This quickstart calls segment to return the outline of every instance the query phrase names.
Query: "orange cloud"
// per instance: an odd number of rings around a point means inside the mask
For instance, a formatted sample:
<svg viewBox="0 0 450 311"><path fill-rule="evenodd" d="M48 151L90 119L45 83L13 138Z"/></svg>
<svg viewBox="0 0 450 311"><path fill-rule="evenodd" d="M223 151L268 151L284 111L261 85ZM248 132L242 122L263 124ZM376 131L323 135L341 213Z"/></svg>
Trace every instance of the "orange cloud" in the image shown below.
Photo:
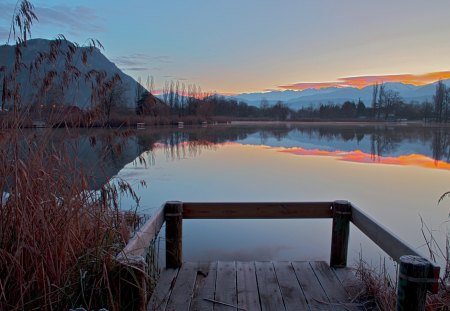
<svg viewBox="0 0 450 311"><path fill-rule="evenodd" d="M332 87L342 88L345 87L354 87L360 89L377 83L392 82L398 82L418 86L429 84L441 80L450 79L450 71L444 71L440 72L435 72L418 75L409 74L387 75L360 76L354 77L347 77L339 78L337 82L332 82L302 83L304 82L287 85L278 86L280 88L294 90L317 89Z"/></svg>
<svg viewBox="0 0 450 311"><path fill-rule="evenodd" d="M375 156L371 154L363 152L359 150L349 152L339 151L328 151L316 149L309 150L302 148L290 148L279 150L279 152L288 153L299 155L331 156L333 156L343 161L362 163L374 163L400 165L410 165L431 168L450 170L450 164L443 161L438 161L424 155L418 154L403 155L396 157L389 157Z"/></svg>

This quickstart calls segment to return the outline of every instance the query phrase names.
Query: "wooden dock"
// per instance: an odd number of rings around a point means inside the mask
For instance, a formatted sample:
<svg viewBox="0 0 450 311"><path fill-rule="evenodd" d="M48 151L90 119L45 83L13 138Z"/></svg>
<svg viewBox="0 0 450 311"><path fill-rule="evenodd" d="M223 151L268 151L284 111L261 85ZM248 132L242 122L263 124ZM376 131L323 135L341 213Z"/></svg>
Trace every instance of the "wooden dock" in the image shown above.
<svg viewBox="0 0 450 311"><path fill-rule="evenodd" d="M357 207L346 201L319 202L187 202L172 201L165 204L140 230L117 257L126 267L133 267L127 284L134 284L137 300L135 310L159 311L200 310L364 310L363 306L352 301L359 290L351 294L350 285L355 283L356 279L346 267L350 224L354 225L373 241L394 260L399 263L397 295L397 310L424 311L427 291L437 293L440 267L423 258L419 253ZM324 218L332 219L331 247L329 264L322 262L229 262L201 263L183 262L182 231L183 219L287 219ZM146 288L145 261L145 251L158 234L165 222L166 264L154 292L149 302Z"/></svg>
<svg viewBox="0 0 450 311"><path fill-rule="evenodd" d="M322 310L365 310L361 304L355 303L352 300L359 289L355 286L357 282L350 269L334 269L324 262L269 262L224 262L220 261L203 263L185 262L180 268L164 270L147 308L148 311L161 311L178 310L182 311L231 310L264 311L274 310L279 311Z"/></svg>

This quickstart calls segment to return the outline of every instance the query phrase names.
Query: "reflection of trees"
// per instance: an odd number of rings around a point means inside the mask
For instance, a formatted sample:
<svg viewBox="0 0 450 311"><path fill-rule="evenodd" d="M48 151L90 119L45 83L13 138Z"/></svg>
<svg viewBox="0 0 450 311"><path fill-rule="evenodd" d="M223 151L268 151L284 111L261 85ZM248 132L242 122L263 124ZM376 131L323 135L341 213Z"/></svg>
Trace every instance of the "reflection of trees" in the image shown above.
<svg viewBox="0 0 450 311"><path fill-rule="evenodd" d="M216 144L211 142L207 140L196 138L197 139L192 139L189 134L185 132L176 131L167 134L159 140L161 144L167 159L175 160L184 158L189 157L194 157L200 154L202 150L214 148Z"/></svg>
<svg viewBox="0 0 450 311"><path fill-rule="evenodd" d="M266 144L268 139L270 138L274 138L278 141L280 141L285 138L286 138L288 134L292 131L292 128L288 126L280 126L282 127L277 126L279 127L265 128L264 127L257 129L259 133L261 144Z"/></svg>
<svg viewBox="0 0 450 311"><path fill-rule="evenodd" d="M347 141L351 141L355 139L356 133L353 131L343 131L342 133L341 131L341 136L342 140Z"/></svg>
<svg viewBox="0 0 450 311"><path fill-rule="evenodd" d="M311 139L315 138L320 140L333 141L351 141L355 140L359 143L366 137L370 138L370 153L374 156L385 156L391 154L397 150L401 144L406 142L419 145L427 145L431 144L430 156L437 160L450 160L450 133L448 128L444 127L436 128L416 126L382 126L378 125L350 126L322 125L298 125L291 128L301 133Z"/></svg>
<svg viewBox="0 0 450 311"><path fill-rule="evenodd" d="M444 160L448 162L449 162L450 158L450 134L442 128L439 128L434 131L433 136L433 140L432 138L431 145L433 154L433 158L438 161L439 160Z"/></svg>
<svg viewBox="0 0 450 311"><path fill-rule="evenodd" d="M162 148L169 159L175 160L183 158L197 156L204 150L214 150L217 144L244 140L250 136L263 138L262 144L270 139L281 140L291 134L292 138L301 134L309 140L323 140L332 145L338 142L346 142L367 140L372 156L384 156L394 153L404 142L424 146L430 146L430 156L437 160L450 161L450 130L445 127L389 127L376 125L370 126L344 126L308 124L297 124L293 123L272 125L257 124L234 126L218 126L202 128L188 127L182 129L166 127L162 128L151 128L140 131L116 131L100 129L75 132L72 139L59 133L64 130L53 130L51 138L48 142L50 148L73 145L77 151L73 156L78 158L80 165L92 174L100 185L116 174L127 164L137 159L149 164L154 163L154 148ZM30 135L39 135L39 132L30 131Z"/></svg>
<svg viewBox="0 0 450 311"><path fill-rule="evenodd" d="M313 124L309 125L291 123L287 124L267 125L261 124L238 126L222 126L202 128L191 128L177 129L169 128L153 130L152 132L138 132L137 137L140 152L152 149L155 143L160 143L165 146L167 156L173 159L196 155L204 148L211 149L214 145L230 141L244 140L251 135L257 134L260 138L263 145L271 138L279 141L285 138L291 133L300 133L312 140L316 139L330 141L360 142L366 138L370 141L370 153L374 156L386 156L395 152L403 142L421 145L432 145L432 156L436 159L449 158L449 132L447 128L412 127L369 125L361 126L343 125L339 126L326 124L320 125Z"/></svg>
<svg viewBox="0 0 450 311"><path fill-rule="evenodd" d="M375 133L371 135L371 154L374 158L386 155L396 150L398 143L402 140L397 137L391 132L386 133Z"/></svg>

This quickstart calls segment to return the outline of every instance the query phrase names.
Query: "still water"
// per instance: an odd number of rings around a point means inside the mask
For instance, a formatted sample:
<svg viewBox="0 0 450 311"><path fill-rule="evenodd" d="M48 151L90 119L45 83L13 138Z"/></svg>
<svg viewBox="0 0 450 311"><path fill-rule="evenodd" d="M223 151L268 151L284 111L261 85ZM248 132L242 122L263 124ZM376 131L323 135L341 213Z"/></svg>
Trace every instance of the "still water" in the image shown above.
<svg viewBox="0 0 450 311"><path fill-rule="evenodd" d="M391 125L270 124L234 124L195 128L147 129L138 131L131 144L127 146L129 153L141 156L145 161L131 160L116 175L132 183L140 198L139 211L150 214L168 200L193 201L329 201L346 199L359 207L426 256L429 256L421 230L421 220L434 231L435 238L443 245L447 230L448 215L450 210L450 198L438 203L439 196L450 189L450 128ZM183 260L329 260L331 233L331 220L308 220L185 220L183 231ZM354 263L361 253L367 261L377 264L385 255L352 225L349 248L349 264ZM134 208L130 198L122 198L123 209ZM141 181L145 181L148 186L141 186Z"/></svg>

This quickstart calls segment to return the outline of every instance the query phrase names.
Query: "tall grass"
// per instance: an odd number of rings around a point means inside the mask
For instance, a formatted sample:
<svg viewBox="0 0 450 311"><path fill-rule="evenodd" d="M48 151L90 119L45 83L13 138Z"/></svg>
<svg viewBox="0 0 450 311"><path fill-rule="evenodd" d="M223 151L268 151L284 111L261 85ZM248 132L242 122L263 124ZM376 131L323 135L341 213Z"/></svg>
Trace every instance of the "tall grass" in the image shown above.
<svg viewBox="0 0 450 311"><path fill-rule="evenodd" d="M356 271L356 274L361 282L362 288L360 295L358 299L365 302L366 309L371 310L375 310L390 311L395 310L398 274L393 282L384 264L377 269L363 260L360 256ZM437 261L441 263L441 275L439 279L439 283L438 292L434 294L430 292L427 293L426 306L426 311L446 311L450 310L450 234L446 233L445 246L441 248L441 245L434 235L434 231L426 225L421 217L422 226L421 231L429 252L429 257L432 262L436 263ZM449 193L445 193L439 200L440 203Z"/></svg>
<svg viewBox="0 0 450 311"><path fill-rule="evenodd" d="M42 80L29 82L35 87L46 90L59 81L62 91L68 86L62 77L69 75L73 79L86 77L76 74L77 70L71 67L73 57L78 54L84 63L88 61L85 51L77 54L78 46L71 46L68 51L62 49L63 36L54 41L48 53L41 53L33 64L22 64L21 53L30 34L32 24L37 18L29 1L18 1L11 28L10 38L15 40L15 60L11 67L0 66L2 82L2 111L6 103L13 108L7 119L0 126L0 192L8 194L0 196L0 310L66 310L73 307L83 307L91 310L104 307L110 310L119 310L124 304L120 301L116 255L128 240L130 233L130 219L120 211L118 204L119 196L124 193L135 195L130 186L122 181L106 185L93 192L94 178L82 167L77 155L77 144L64 139L53 140L52 130L26 131L22 128L28 119L28 104L21 99L21 89L28 86L18 84L17 78L22 71L62 61L67 62L66 70L62 73L48 72ZM66 128L66 136L72 138L73 134ZM93 40L90 48L95 48L96 44ZM95 145L95 137L90 141Z"/></svg>

